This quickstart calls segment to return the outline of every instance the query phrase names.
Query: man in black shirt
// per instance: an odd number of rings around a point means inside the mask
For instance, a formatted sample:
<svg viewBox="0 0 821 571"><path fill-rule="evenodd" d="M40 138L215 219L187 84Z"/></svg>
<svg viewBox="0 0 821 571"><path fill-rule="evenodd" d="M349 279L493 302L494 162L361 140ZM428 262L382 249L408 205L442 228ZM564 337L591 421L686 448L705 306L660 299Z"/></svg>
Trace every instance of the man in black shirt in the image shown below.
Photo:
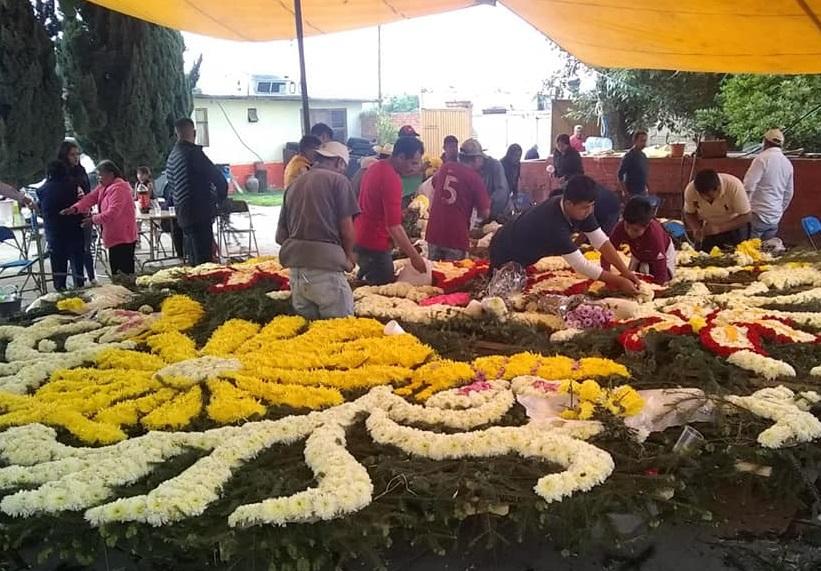
<svg viewBox="0 0 821 571"><path fill-rule="evenodd" d="M490 247L491 267L497 268L509 262L516 262L525 267L533 264L543 257L560 255L577 272L593 280L599 280L630 295L637 293L638 278L627 267L600 227L593 214L596 195L596 183L589 177L581 175L572 178L568 183L564 195L552 198L527 211L518 218L503 226L492 239ZM621 275L602 270L600 266L591 263L582 255L572 238L574 232L584 232L592 246L601 252L602 257L618 269Z"/></svg>
<svg viewBox="0 0 821 571"><path fill-rule="evenodd" d="M553 155L554 176L560 179L563 185L571 178L576 175L580 175L584 173L580 154L570 144L570 137L566 134L560 134L556 140L556 148Z"/></svg>
<svg viewBox="0 0 821 571"><path fill-rule="evenodd" d="M601 185L596 182L596 192L595 205L593 214L602 229L608 237L619 220L621 211L621 206L618 194ZM557 188L550 193L550 197L561 196L564 192L565 188Z"/></svg>
<svg viewBox="0 0 821 571"><path fill-rule="evenodd" d="M633 196L644 196L648 194L647 183L649 169L648 160L643 150L646 146L648 137L646 131L637 131L633 136L633 147L626 153L622 159L618 173L618 178L621 184L622 192L626 200Z"/></svg>

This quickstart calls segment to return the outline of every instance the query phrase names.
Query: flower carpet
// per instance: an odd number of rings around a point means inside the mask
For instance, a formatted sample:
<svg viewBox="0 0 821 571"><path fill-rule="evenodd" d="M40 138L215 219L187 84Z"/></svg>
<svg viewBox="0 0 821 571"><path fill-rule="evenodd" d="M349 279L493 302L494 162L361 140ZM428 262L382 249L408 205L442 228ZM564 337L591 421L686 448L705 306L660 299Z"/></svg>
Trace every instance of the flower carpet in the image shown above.
<svg viewBox="0 0 821 571"><path fill-rule="evenodd" d="M248 568L263 563L277 569L325 569L365 558L379 568L390 545L402 541L435 553L538 536L574 550L593 540L587 522L616 513L637 513L652 528L671 520L733 522L733 508L714 503L727 487L744 488L755 505L813 505L820 493L807 471L821 466L818 386L821 382L821 266L812 255L774 260L747 242L735 252L701 255L685 250L674 283L664 288L646 286L641 299L631 301L592 287L553 258L529 268L521 290L487 296L488 267L482 261L438 266L431 286L402 284L355 289L357 317L310 322L289 312L286 272L274 259L256 259L239 265L163 270L128 287L108 286L42 300L25 316L0 328L0 539L5 565L35 554L90 564L107 548L122 550L161 568L172 560L177 568ZM695 445L679 439L685 426L699 430Z"/></svg>

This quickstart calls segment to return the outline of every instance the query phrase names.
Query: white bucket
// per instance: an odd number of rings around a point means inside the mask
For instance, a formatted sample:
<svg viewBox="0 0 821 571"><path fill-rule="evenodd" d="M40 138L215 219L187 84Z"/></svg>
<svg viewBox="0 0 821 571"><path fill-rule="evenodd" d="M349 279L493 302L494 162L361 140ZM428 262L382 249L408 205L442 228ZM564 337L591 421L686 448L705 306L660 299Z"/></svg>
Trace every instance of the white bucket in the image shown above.
<svg viewBox="0 0 821 571"><path fill-rule="evenodd" d="M9 199L0 200L0 226L11 226L13 223L13 207L14 201Z"/></svg>

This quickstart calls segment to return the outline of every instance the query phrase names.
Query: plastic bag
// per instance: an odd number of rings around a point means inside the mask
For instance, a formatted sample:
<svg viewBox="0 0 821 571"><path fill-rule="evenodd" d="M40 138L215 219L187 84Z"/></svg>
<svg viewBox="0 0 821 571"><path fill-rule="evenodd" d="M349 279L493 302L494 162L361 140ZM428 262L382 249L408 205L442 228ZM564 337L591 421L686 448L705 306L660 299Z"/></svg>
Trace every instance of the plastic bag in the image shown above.
<svg viewBox="0 0 821 571"><path fill-rule="evenodd" d="M526 285L527 281L527 275L522 266L514 262L509 262L494 272L487 288L487 297L500 297L507 302L513 295L521 293Z"/></svg>
<svg viewBox="0 0 821 571"><path fill-rule="evenodd" d="M412 265L409 260L406 260L397 277L397 282L405 282L416 286L431 285L433 280L432 277L432 263L426 259L425 261L427 269L425 273L418 272Z"/></svg>

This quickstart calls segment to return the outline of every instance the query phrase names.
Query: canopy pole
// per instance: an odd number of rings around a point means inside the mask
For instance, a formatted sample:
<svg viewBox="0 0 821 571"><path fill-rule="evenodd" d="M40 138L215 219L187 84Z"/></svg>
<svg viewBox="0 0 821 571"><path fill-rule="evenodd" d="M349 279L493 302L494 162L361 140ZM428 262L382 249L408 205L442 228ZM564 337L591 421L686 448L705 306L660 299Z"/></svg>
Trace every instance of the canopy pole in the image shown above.
<svg viewBox="0 0 821 571"><path fill-rule="evenodd" d="M381 112L383 103L382 86L382 42L381 25L377 25L378 63L377 75L378 87L378 108Z"/></svg>
<svg viewBox="0 0 821 571"><path fill-rule="evenodd" d="M294 0L295 23L298 48L301 83L302 111L303 133L308 134L311 128L309 102L307 83L304 47L304 38L301 0Z"/></svg>

